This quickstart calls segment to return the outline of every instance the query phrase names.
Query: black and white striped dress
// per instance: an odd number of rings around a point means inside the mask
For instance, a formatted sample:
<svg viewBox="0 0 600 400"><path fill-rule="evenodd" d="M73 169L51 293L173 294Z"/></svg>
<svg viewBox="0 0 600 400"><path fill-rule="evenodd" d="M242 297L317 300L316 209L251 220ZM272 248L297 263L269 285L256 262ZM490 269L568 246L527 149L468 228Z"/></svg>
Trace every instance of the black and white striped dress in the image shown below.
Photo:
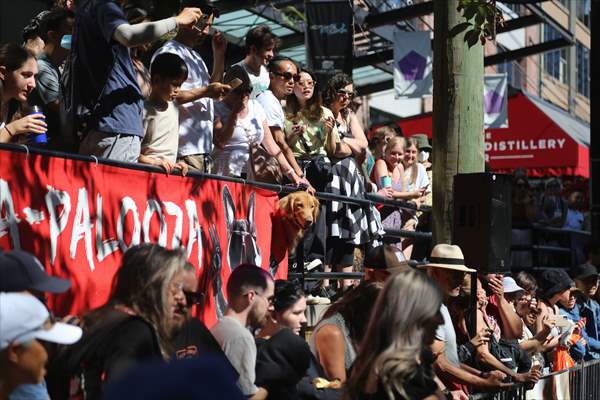
<svg viewBox="0 0 600 400"><path fill-rule="evenodd" d="M338 238L355 245L362 245L381 238L384 232L379 213L374 206L364 208L358 205L348 204L337 201L330 201L327 210L327 219L329 231L329 237ZM360 199L365 199L365 189L364 178L358 164L353 156L338 160L332 159L332 180L326 185L326 192L337 195ZM350 131L344 131L345 127L338 125L338 130L341 137L352 137Z"/></svg>

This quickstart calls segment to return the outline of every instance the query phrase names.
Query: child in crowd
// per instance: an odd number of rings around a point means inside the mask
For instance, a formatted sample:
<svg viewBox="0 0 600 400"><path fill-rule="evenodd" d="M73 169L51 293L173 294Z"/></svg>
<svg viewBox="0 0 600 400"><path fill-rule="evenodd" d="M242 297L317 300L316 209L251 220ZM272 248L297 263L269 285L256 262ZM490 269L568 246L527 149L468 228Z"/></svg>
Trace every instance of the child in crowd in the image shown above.
<svg viewBox="0 0 600 400"><path fill-rule="evenodd" d="M174 169L181 169L182 175L186 175L188 168L186 164L176 161L177 155L179 132L179 111L173 100L177 94L183 82L187 79L188 71L186 64L179 56L171 53L165 53L157 56L151 64L151 90L149 98L144 104L144 131L145 135L141 145L141 153L138 160L141 163L163 167L168 174Z"/></svg>

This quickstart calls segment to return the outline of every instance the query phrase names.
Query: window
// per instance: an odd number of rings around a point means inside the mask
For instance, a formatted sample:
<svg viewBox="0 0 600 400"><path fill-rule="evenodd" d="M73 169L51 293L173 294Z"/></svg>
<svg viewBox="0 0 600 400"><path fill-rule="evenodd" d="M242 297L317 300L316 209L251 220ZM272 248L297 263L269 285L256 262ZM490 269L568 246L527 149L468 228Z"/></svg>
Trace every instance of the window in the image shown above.
<svg viewBox="0 0 600 400"><path fill-rule="evenodd" d="M586 27L591 28L591 0L578 0L576 3L576 13L577 17Z"/></svg>
<svg viewBox="0 0 600 400"><path fill-rule="evenodd" d="M590 50L584 46L578 41L576 47L577 69L577 92L584 96L588 98L590 97Z"/></svg>
<svg viewBox="0 0 600 400"><path fill-rule="evenodd" d="M568 1L570 0L557 0L558 4L559 3L564 7L568 9Z"/></svg>
<svg viewBox="0 0 600 400"><path fill-rule="evenodd" d="M520 64L516 61L511 61L503 63L497 65L497 73L507 73L507 83L511 86L517 89L521 89L523 82L522 68ZM508 50L498 44L497 49L498 53L502 53Z"/></svg>
<svg viewBox="0 0 600 400"><path fill-rule="evenodd" d="M566 48L546 52L544 55L544 71L549 75L564 83L566 82L567 60ZM560 33L548 26L544 26L543 30L544 42L546 42L561 38Z"/></svg>

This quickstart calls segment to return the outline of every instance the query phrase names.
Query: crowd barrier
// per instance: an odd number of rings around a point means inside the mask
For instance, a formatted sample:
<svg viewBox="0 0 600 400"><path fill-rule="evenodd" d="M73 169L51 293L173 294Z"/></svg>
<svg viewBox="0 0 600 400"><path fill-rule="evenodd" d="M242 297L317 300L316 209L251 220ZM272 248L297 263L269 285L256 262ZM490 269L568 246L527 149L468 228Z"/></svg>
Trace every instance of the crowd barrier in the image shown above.
<svg viewBox="0 0 600 400"><path fill-rule="evenodd" d="M566 400L595 400L600 399L600 360L594 360L578 364L571 368L551 373L543 376L538 384L542 387L536 387L537 390L530 389L524 384L517 384L504 391L492 393L479 393L468 396L470 400L543 400L547 399Z"/></svg>
<svg viewBox="0 0 600 400"><path fill-rule="evenodd" d="M540 269L560 267L565 268L571 268L585 262L584 246L591 238L591 233L587 231L552 227L535 223L528 225L516 225L512 227L513 244L511 245L512 261L513 269Z"/></svg>

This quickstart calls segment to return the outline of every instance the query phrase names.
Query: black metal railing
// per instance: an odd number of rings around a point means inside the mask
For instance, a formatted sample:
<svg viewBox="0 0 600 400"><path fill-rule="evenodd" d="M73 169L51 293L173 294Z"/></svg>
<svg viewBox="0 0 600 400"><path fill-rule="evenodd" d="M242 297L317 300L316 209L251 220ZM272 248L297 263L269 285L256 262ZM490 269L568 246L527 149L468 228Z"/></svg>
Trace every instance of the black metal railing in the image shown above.
<svg viewBox="0 0 600 400"><path fill-rule="evenodd" d="M540 269L560 267L565 268L571 268L586 261L586 259L583 248L585 243L591 239L591 233L587 231L562 228L551 227L535 223L534 224L526 225L513 226L513 230L517 230L522 235L524 234L528 236L527 243L514 243L511 247L511 252L520 253L524 253L529 255L527 265L512 265L516 269Z"/></svg>
<svg viewBox="0 0 600 400"><path fill-rule="evenodd" d="M540 381L544 386L544 397L538 400L556 398L562 399L566 397L558 393L553 393L555 387L550 380L568 375L568 387L566 388L570 400L595 400L600 399L600 360L594 360L578 364L571 368L551 373L543 376ZM524 384L516 384L506 390L497 392L479 393L473 394L469 396L469 400L525 400L529 398L537 400L531 391L528 395L529 388Z"/></svg>

